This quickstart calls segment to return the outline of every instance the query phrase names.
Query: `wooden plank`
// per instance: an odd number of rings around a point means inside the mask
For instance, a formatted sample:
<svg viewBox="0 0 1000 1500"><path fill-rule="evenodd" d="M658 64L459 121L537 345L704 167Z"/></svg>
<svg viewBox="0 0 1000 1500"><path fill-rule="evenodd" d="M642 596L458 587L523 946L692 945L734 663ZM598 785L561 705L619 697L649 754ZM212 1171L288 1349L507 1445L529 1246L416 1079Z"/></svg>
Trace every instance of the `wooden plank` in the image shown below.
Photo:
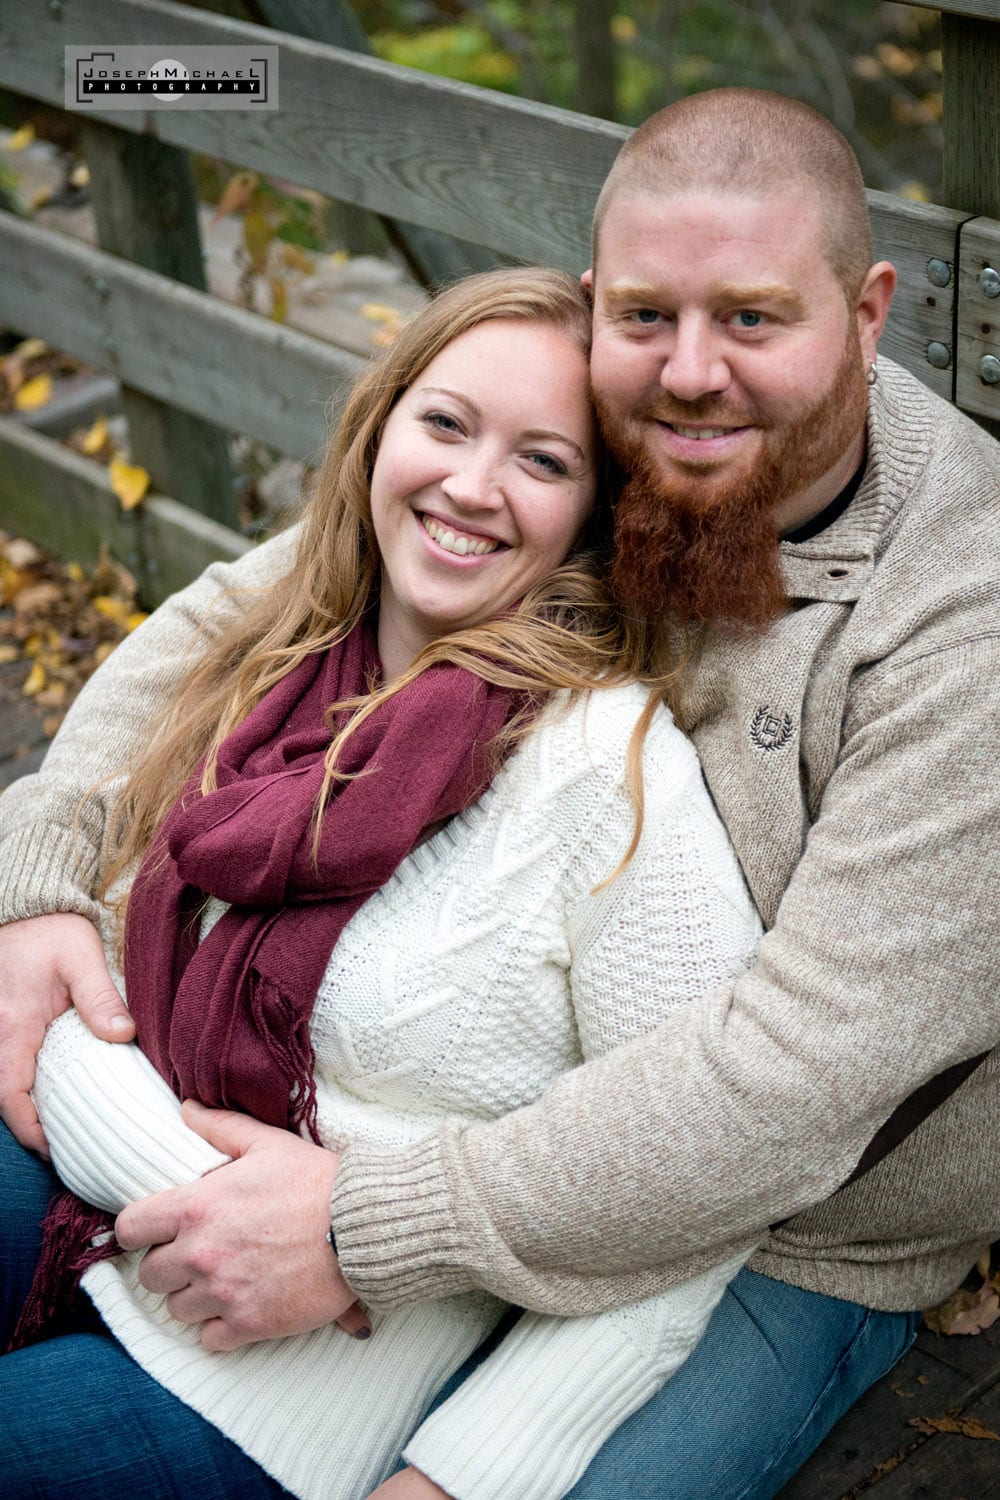
<svg viewBox="0 0 1000 1500"><path fill-rule="evenodd" d="M946 14L968 16L995 22L1000 21L1000 7L997 0L901 0L901 3L932 10Z"/></svg>
<svg viewBox="0 0 1000 1500"><path fill-rule="evenodd" d="M112 369L127 384L228 429L246 432L294 457L315 460L325 438L327 401L337 406L349 382L364 361L329 344L151 273L59 233L0 213L0 324L35 334L89 362Z"/></svg>
<svg viewBox="0 0 1000 1500"><path fill-rule="evenodd" d="M100 246L104 250L201 290L206 291L194 180L189 153L146 136L131 136L96 120L83 119L82 143L91 178L93 203ZM128 423L131 461L146 467L157 490L182 495L187 504L229 526L239 525L231 469L224 433L201 417L155 400L124 384L121 403Z"/></svg>
<svg viewBox="0 0 1000 1500"><path fill-rule="evenodd" d="M891 1492L897 1499L925 1494L937 1500L956 1500L961 1494L979 1500L976 1487L965 1488L971 1440L952 1452L952 1474L957 1487L932 1487L924 1491L906 1486L929 1439L909 1424L912 1418L936 1416L950 1409L964 1410L1000 1379L1000 1342L995 1333L972 1339L939 1339L925 1329L905 1358L850 1409L799 1472L779 1493L777 1500L839 1500L873 1491L878 1500L888 1500L889 1475L898 1475L902 1487ZM937 1356L940 1345L950 1346L954 1364ZM992 1448L991 1461L999 1470L997 1445L976 1444Z"/></svg>
<svg viewBox="0 0 1000 1500"><path fill-rule="evenodd" d="M944 195L948 204L980 214L1000 219L1000 51L1000 6L994 4L991 21L947 14L942 19L942 65L944 137L943 170Z"/></svg>
<svg viewBox="0 0 1000 1500"><path fill-rule="evenodd" d="M517 257L582 270L586 267L591 212L601 183L627 132L624 127L429 75L284 34L280 41L281 110L263 115L250 111L96 112L96 116L131 132L153 132L160 139L316 189L328 195ZM78 0L61 8L12 6L0 8L0 85L61 106L63 102L62 56L64 44L109 36L121 44L180 45L275 44L275 32L161 0Z"/></svg>
<svg viewBox="0 0 1000 1500"><path fill-rule="evenodd" d="M1000 1441L939 1432L925 1438L892 1473L878 1485L874 1500L916 1500L920 1496L932 1500L997 1500L1000 1495ZM962 1402L962 1415L977 1418L988 1431L1000 1435L1000 1383ZM932 1417L945 1416L944 1409L928 1408L925 1414Z"/></svg>
<svg viewBox="0 0 1000 1500"><path fill-rule="evenodd" d="M956 401L959 406L977 416L1000 422L1000 382L991 383L984 379L984 360L993 362L992 368L1000 375L1000 296L987 296L986 288L1000 285L1000 220L975 218L964 225L960 236L959 311L957 323L957 368ZM993 271L993 278L982 274Z"/></svg>
<svg viewBox="0 0 1000 1500"><path fill-rule="evenodd" d="M69 559L90 567L97 560L102 542L136 575L143 601L153 606L190 581L213 560L238 558L252 546L244 537L176 502L160 497L147 497L136 511L125 514L111 491L106 469L9 418L0 418L0 527L25 536Z"/></svg>
<svg viewBox="0 0 1000 1500"><path fill-rule="evenodd" d="M950 401L954 396L954 327L956 243L959 229L967 215L934 205L919 204L871 190L868 197L877 257L891 260L899 272L899 282L880 349L891 358L907 367L935 392ZM930 261L943 262L949 274L948 284L942 288L929 278ZM928 354L931 343L945 346L948 363L943 368L931 364Z"/></svg>
<svg viewBox="0 0 1000 1500"><path fill-rule="evenodd" d="M488 269L497 262L497 256L465 241L450 239L423 228L380 213L377 217L390 241L401 253L419 281L426 287L439 286L471 272ZM372 55L371 45L364 29L346 0L254 0L254 9L276 30L365 55Z"/></svg>

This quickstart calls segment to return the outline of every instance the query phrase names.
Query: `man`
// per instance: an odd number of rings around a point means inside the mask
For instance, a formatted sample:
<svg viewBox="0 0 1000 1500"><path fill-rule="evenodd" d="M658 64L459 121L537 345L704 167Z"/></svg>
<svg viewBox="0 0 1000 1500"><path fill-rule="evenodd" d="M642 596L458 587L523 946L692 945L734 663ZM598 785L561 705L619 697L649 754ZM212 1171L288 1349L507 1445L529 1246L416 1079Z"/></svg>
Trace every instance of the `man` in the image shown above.
<svg viewBox="0 0 1000 1500"><path fill-rule="evenodd" d="M689 99L652 118L626 144L597 205L594 250L593 388L608 438L630 478L618 508L615 585L624 606L662 615L668 648L687 636L682 710L767 928L754 969L644 1038L559 1080L538 1104L487 1126L443 1130L398 1157L351 1150L337 1170L330 1213L346 1284L319 1268L318 1247L301 1232L300 1186L279 1197L284 1146L239 1117L201 1112L190 1122L238 1160L189 1189L132 1207L118 1221L123 1244L149 1246L157 1288L188 1287L217 1348L286 1332L301 1317L328 1318L352 1299L382 1307L482 1286L542 1312L584 1314L643 1294L651 1274L686 1273L726 1245L759 1233L764 1247L734 1283L689 1364L602 1451L574 1495L766 1497L781 1487L849 1403L904 1352L916 1322L909 1312L949 1292L1000 1228L1000 1116L994 1056L885 1162L835 1197L880 1126L914 1089L952 1064L993 1048L1000 1036L995 898L998 798L992 760L998 710L1000 551L990 509L1000 496L1000 469L993 441L903 372L875 362L895 272L873 260L861 176L843 138L804 105L733 89ZM73 767L56 747L47 773L6 795L12 875L0 918L94 909L64 882L66 785L44 802L57 777L96 780L107 754L83 702L73 722ZM48 963L46 991L7 1005L6 1110L21 1140L41 1143L23 1093L44 1022L72 997L86 1015L119 1010L94 939L82 936L74 957ZM114 657L101 685L101 725L159 641L178 671L211 587L201 582ZM482 1493L448 1439L464 1422L460 1391L389 1494ZM0 932L9 973L32 973L53 916ZM261 582L271 561L261 553L222 575ZM211 1270L223 1255L250 1290L234 1293Z"/></svg>

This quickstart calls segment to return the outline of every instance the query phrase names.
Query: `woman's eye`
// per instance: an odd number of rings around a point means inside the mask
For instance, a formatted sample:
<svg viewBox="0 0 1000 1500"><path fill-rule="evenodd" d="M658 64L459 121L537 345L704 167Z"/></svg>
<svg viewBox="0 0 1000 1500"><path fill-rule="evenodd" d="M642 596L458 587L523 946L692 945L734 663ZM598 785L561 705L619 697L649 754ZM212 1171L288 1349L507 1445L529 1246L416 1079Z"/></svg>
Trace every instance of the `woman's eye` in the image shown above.
<svg viewBox="0 0 1000 1500"><path fill-rule="evenodd" d="M752 329L762 326L764 319L763 314L758 311L746 309L742 309L733 315L733 320L739 328Z"/></svg>
<svg viewBox="0 0 1000 1500"><path fill-rule="evenodd" d="M561 477L566 475L567 471L565 464L554 456L548 453L540 452L527 455L531 463L543 471Z"/></svg>
<svg viewBox="0 0 1000 1500"><path fill-rule="evenodd" d="M446 413L436 411L425 414L422 419L423 423L431 428L441 432L458 434L462 430L458 420Z"/></svg>

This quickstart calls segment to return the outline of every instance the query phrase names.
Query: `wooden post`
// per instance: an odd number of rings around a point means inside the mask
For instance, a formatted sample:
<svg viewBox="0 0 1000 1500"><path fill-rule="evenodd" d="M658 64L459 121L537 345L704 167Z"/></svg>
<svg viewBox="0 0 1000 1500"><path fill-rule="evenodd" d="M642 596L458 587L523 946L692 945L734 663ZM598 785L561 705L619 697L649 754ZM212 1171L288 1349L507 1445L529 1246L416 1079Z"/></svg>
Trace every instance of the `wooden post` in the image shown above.
<svg viewBox="0 0 1000 1500"><path fill-rule="evenodd" d="M128 133L94 120L83 121L83 147L90 173L98 236L102 249L204 291L205 286L193 175L188 152L148 136ZM230 527L239 526L225 436L217 427L125 385L122 401L129 428L132 459L149 471L155 489ZM115 347L110 342L106 350L110 367L115 366Z"/></svg>
<svg viewBox="0 0 1000 1500"><path fill-rule="evenodd" d="M615 45L611 29L611 22L615 7L612 0L576 0L574 7L574 42L577 67L577 89L575 107L583 113L610 120L616 119Z"/></svg>
<svg viewBox="0 0 1000 1500"><path fill-rule="evenodd" d="M418 280L425 286L442 285L471 272L488 269L503 262L503 257L466 242L447 238L430 230L383 215L376 215L389 241L401 254ZM291 34L363 54L370 54L372 50L366 33L346 0L247 0L247 10L260 22Z"/></svg>
<svg viewBox="0 0 1000 1500"><path fill-rule="evenodd" d="M951 206L996 219L1000 217L1000 7L993 21L955 14L942 13L944 164L943 175L945 201Z"/></svg>

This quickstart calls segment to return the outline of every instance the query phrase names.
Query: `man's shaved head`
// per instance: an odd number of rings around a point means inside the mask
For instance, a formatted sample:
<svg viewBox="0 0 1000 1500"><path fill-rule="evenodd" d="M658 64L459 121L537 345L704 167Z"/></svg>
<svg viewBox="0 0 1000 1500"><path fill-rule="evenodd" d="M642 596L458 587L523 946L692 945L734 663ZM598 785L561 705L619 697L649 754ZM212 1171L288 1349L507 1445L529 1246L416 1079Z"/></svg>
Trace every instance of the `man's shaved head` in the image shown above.
<svg viewBox="0 0 1000 1500"><path fill-rule="evenodd" d="M593 231L593 266L597 269L601 226L616 200L629 196L699 193L754 197L809 195L819 204L827 259L849 299L854 299L874 258L865 189L857 158L844 136L816 111L796 100L746 87L706 91L668 106L645 121L624 144L603 187L595 211Z"/></svg>

